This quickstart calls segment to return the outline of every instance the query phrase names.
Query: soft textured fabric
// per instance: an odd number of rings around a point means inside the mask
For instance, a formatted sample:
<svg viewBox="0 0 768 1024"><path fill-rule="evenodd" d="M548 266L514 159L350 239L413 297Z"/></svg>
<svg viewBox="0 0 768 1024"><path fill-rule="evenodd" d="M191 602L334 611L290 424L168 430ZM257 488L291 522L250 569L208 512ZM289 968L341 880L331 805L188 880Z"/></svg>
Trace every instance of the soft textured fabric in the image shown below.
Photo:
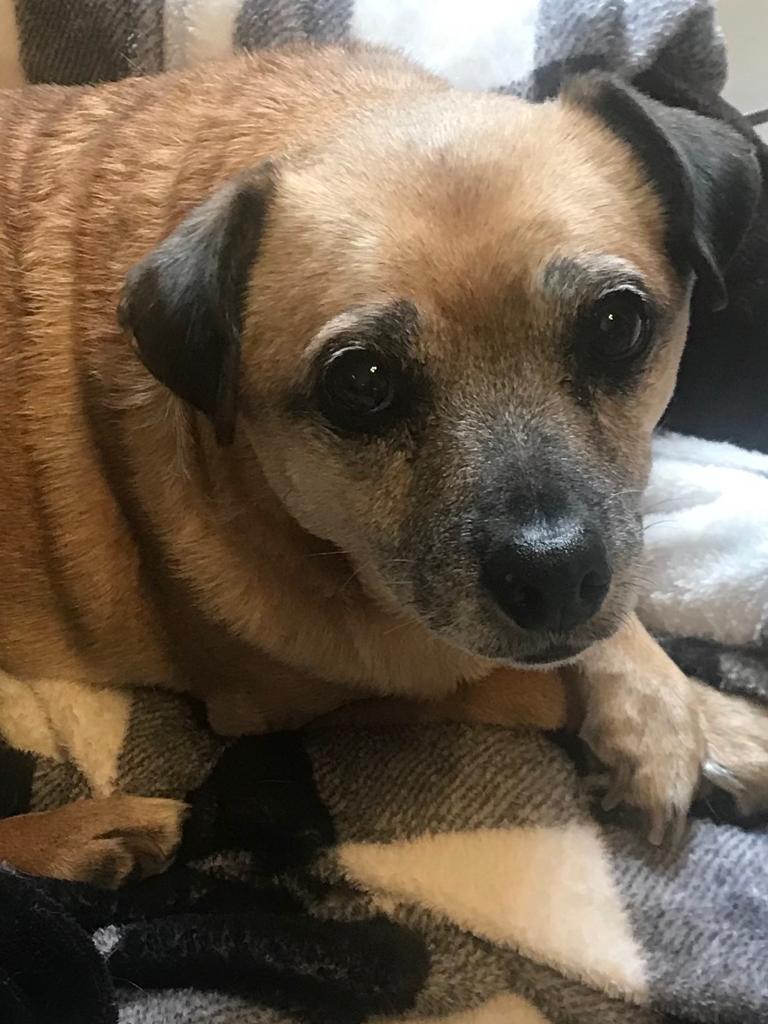
<svg viewBox="0 0 768 1024"><path fill-rule="evenodd" d="M653 475L645 497L645 536L649 579L653 581L642 606L647 623L657 631L709 638L718 642L758 648L768 644L768 455L746 452L727 444L709 443L676 435L661 435L655 442Z"/></svg>
<svg viewBox="0 0 768 1024"><path fill-rule="evenodd" d="M197 793L180 863L164 875L115 894L0 872L0 952L14 986L0 992L23 1008L2 1017L3 1021L102 1024L119 1008L122 1023L179 1022L339 1024L377 1020L540 1022L555 1024L654 1024L669 1020L713 1024L759 1024L768 1014L764 967L768 950L768 836L700 818L679 850L651 849L632 821L593 815L575 769L553 737L489 727L445 725L239 740L224 752ZM34 1016L41 993L56 993L57 1017ZM147 749L127 749L123 761L146 760ZM149 694L135 703L170 702L180 698Z"/></svg>
<svg viewBox="0 0 768 1024"><path fill-rule="evenodd" d="M100 81L180 67L226 55L237 48L263 48L300 40L334 42L348 37L397 47L458 85L532 93L546 81L550 65L565 60L597 61L630 79L652 66L671 71L693 89L720 90L727 76L724 46L714 24L713 5L707 0L478 0L471 6L452 0L157 0L0 0L0 84L17 84L21 75L29 81L65 83Z"/></svg>
<svg viewBox="0 0 768 1024"><path fill-rule="evenodd" d="M639 608L647 625L662 637L667 649L688 673L702 677L723 690L768 700L768 455L745 451L730 445L670 434L660 436L655 440L653 473L645 497L645 539L648 586Z"/></svg>

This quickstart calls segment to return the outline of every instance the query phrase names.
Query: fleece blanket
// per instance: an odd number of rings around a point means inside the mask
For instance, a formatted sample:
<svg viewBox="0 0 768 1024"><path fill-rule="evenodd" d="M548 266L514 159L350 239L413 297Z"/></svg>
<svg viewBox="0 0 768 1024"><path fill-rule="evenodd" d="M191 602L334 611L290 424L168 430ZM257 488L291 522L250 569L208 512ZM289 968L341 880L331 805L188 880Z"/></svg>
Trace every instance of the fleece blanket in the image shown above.
<svg viewBox="0 0 768 1024"><path fill-rule="evenodd" d="M212 1021L225 1024L360 1024L365 1021L510 1024L755 1024L768 1020L768 836L758 821L748 830L733 823L727 803L704 800L681 849L652 849L630 819L591 807L567 738L481 726L439 725L273 735L225 744L209 732L198 709L175 695L156 690L96 693L51 683L24 688L0 676L0 716L7 738L0 748L0 814L55 807L75 798L121 792L189 798L192 808L179 861L167 874L116 893L0 872L0 1021L41 1024L160 1024ZM651 585L642 610L647 621L673 627L668 644L711 682L768 699L768 457L669 434L658 439L646 507L647 563ZM78 709L77 717L50 713L63 702Z"/></svg>
<svg viewBox="0 0 768 1024"><path fill-rule="evenodd" d="M562 737L458 725L280 735L223 745L204 725L199 709L163 692L93 693L60 683L25 688L0 675L0 814L55 807L73 798L119 791L190 798L192 810L178 864L165 875L115 894L0 871L0 1020L12 1024L196 1024L344 1024L417 1020L425 1024L662 1024L750 1024L768 1020L768 839L758 823L749 831L728 822L728 805L706 802L680 850L652 850L628 820L596 813L585 795L569 743ZM456 2L341 0L0 0L0 84L95 81L185 65L245 46L354 37L397 45L458 83L545 96L561 62L603 64L629 77L654 66L672 69L693 88L721 87L726 63L710 4L697 0L523 0L515 5L479 0L468 13ZM768 459L718 445L660 437L646 507L649 589L641 611L681 664L716 686L768 697ZM77 715L49 714L66 703Z"/></svg>
<svg viewBox="0 0 768 1024"><path fill-rule="evenodd" d="M532 96L547 90L552 70L562 61L603 65L631 79L652 67L677 76L691 88L719 92L726 79L725 53L710 0L485 0L477 0L469 6L456 0L0 0L0 86L29 82L85 83L173 69L228 55L236 48L263 48L303 40L329 43L349 38L396 47L461 87L503 89Z"/></svg>

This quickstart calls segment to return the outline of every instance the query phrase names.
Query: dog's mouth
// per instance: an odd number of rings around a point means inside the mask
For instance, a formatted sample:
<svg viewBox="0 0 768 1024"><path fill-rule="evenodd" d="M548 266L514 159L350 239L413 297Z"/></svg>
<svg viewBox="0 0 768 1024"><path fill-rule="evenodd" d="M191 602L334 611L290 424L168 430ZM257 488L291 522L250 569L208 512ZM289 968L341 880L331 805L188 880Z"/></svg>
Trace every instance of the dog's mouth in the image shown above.
<svg viewBox="0 0 768 1024"><path fill-rule="evenodd" d="M550 645L534 653L523 655L515 663L529 667L544 668L555 667L569 663L576 659L585 652L590 644L576 644L561 643Z"/></svg>
<svg viewBox="0 0 768 1024"><path fill-rule="evenodd" d="M623 615L608 611L574 630L538 635L516 631L511 633L496 624L493 639L487 651L479 651L492 659L503 662L511 667L548 669L573 663L592 647L610 637L619 626Z"/></svg>
<svg viewBox="0 0 768 1024"><path fill-rule="evenodd" d="M521 628L470 578L467 582L468 573L456 572L468 584L464 587L435 586L441 573L418 574L415 584L401 573L390 572L391 564L385 561L382 569L372 558L362 562L358 576L368 592L385 608L418 621L432 633L467 653L505 664L511 667L548 669L574 662L596 643L606 639L615 631L625 610L626 596L622 578L617 575L609 593L601 599L594 615L570 628L539 630Z"/></svg>

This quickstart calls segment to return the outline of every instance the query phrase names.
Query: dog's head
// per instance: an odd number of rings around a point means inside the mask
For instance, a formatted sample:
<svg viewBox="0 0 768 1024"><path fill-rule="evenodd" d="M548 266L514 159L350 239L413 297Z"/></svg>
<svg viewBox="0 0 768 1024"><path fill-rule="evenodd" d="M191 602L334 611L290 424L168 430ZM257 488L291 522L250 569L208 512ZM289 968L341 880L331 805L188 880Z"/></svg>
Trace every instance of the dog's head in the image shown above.
<svg viewBox="0 0 768 1024"><path fill-rule="evenodd" d="M614 630L635 601L642 534L638 500L648 471L650 436L671 395L686 331L691 284L698 278L716 305L725 302L722 273L748 225L759 186L759 170L740 135L687 111L667 109L601 75L573 81L557 101L536 107L507 97L444 92L367 113L317 152L260 169L230 184L187 218L129 277L121 312L148 369L175 393L211 418L221 442L231 441L237 418L238 446L250 446L271 486L300 526L345 551L368 591L386 605L412 613L453 644L491 658L536 665L567 659Z"/></svg>

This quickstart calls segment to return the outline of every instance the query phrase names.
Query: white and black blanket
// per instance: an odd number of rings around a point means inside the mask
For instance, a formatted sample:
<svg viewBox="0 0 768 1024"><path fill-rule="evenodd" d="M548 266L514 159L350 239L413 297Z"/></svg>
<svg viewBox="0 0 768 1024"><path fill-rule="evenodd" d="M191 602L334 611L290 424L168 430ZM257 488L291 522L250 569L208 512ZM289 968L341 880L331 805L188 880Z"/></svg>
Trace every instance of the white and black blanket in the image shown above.
<svg viewBox="0 0 768 1024"><path fill-rule="evenodd" d="M631 78L653 67L673 74L690 87L719 91L726 79L726 58L710 0L476 0L472 5L455 0L0 0L0 86L27 82L87 83L174 69L230 54L234 50L273 47L300 40L330 43L349 38L396 47L463 88L500 89L531 95L546 89L548 74L562 61L594 67L596 63Z"/></svg>
<svg viewBox="0 0 768 1024"><path fill-rule="evenodd" d="M179 864L165 875L115 894L0 872L0 1022L11 1024L352 1024L414 1020L427 1024L753 1024L768 1021L768 836L759 822L728 824L731 808L713 801L701 807L684 846L676 851L651 849L631 822L594 813L562 737L459 725L274 735L224 746L208 732L196 707L156 690L70 696L79 713L77 728L47 717L44 691L0 688L0 701L23 702L30 741L0 747L0 814L40 809L116 789L148 795L189 796L193 807ZM558 61L601 63L629 76L656 65L673 69L691 89L720 87L726 68L709 4L695 0L522 0L518 4L354 0L0 0L0 82L114 79L220 55L239 45L268 45L297 38L337 39L347 34L400 46L460 83L541 93ZM641 612L681 663L713 684L768 700L768 457L676 436L661 436L646 508L649 590Z"/></svg>

